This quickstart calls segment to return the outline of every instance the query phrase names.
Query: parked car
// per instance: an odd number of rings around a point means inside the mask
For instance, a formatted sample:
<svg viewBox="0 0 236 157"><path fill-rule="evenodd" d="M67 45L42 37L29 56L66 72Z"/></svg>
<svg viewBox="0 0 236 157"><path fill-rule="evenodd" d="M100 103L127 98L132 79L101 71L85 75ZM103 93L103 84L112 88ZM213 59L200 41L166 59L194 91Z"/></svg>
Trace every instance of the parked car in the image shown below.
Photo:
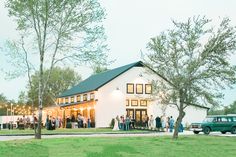
<svg viewBox="0 0 236 157"><path fill-rule="evenodd" d="M191 126L190 130L194 132L195 134L199 134L199 132L203 132L205 134L210 134L210 132L214 131L218 131L224 134L227 132L231 132L232 134L236 134L236 115L216 115L212 116L207 116L202 123L192 123Z"/></svg>

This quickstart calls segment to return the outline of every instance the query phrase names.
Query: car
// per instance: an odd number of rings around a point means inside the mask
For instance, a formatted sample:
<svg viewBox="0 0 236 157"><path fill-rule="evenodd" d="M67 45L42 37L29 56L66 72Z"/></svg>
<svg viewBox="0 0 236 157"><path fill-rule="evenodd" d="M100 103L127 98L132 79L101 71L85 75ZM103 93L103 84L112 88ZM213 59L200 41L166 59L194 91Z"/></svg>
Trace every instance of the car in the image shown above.
<svg viewBox="0 0 236 157"><path fill-rule="evenodd" d="M214 132L217 131L221 132L222 134L226 134L227 132L231 132L232 134L236 134L236 115L213 115L211 116L207 116L202 123L192 123L190 129L190 130L194 132L194 134L198 134L201 132L202 132L207 135L214 131Z"/></svg>

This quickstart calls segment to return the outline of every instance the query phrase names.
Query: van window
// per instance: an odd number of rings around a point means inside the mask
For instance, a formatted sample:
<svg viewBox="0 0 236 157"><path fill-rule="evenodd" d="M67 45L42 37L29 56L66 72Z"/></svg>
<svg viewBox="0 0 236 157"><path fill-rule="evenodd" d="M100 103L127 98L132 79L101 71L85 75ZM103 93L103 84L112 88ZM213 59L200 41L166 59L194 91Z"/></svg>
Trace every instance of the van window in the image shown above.
<svg viewBox="0 0 236 157"><path fill-rule="evenodd" d="M234 122L236 122L236 117L232 117Z"/></svg>
<svg viewBox="0 0 236 157"><path fill-rule="evenodd" d="M227 117L222 117L221 120L221 122L228 122L228 121Z"/></svg>

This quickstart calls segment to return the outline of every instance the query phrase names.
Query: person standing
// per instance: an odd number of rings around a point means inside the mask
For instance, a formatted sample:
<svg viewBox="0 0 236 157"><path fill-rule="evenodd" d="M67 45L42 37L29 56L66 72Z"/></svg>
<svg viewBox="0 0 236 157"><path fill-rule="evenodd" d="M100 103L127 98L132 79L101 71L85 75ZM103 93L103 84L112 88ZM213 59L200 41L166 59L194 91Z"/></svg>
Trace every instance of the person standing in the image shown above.
<svg viewBox="0 0 236 157"><path fill-rule="evenodd" d="M59 118L57 116L56 121L56 128L59 128Z"/></svg>
<svg viewBox="0 0 236 157"><path fill-rule="evenodd" d="M45 126L48 131L49 129L49 115L47 115Z"/></svg>
<svg viewBox="0 0 236 157"><path fill-rule="evenodd" d="M162 130L163 132L166 126L166 117L163 115L161 118Z"/></svg>
<svg viewBox="0 0 236 157"><path fill-rule="evenodd" d="M161 119L158 115L155 120L156 122L156 127L158 130L159 132L161 128Z"/></svg>
<svg viewBox="0 0 236 157"><path fill-rule="evenodd" d="M90 117L88 117L87 122L87 127L90 128L91 128L91 122Z"/></svg>
<svg viewBox="0 0 236 157"><path fill-rule="evenodd" d="M122 115L120 118L120 129L123 130L124 130L124 117Z"/></svg>
<svg viewBox="0 0 236 157"><path fill-rule="evenodd" d="M154 119L152 114L149 119L149 124L148 122L149 126L149 129L153 129L154 127Z"/></svg>
<svg viewBox="0 0 236 157"><path fill-rule="evenodd" d="M171 132L173 132L174 124L174 120L172 116L171 115L169 122L170 125L169 126L170 129L168 130Z"/></svg>
<svg viewBox="0 0 236 157"><path fill-rule="evenodd" d="M130 123L130 119L128 115L127 114L125 121L125 130L128 131L129 129Z"/></svg>
<svg viewBox="0 0 236 157"><path fill-rule="evenodd" d="M119 130L119 126L118 122L119 116L117 115L115 119L114 128L113 126L113 131Z"/></svg>

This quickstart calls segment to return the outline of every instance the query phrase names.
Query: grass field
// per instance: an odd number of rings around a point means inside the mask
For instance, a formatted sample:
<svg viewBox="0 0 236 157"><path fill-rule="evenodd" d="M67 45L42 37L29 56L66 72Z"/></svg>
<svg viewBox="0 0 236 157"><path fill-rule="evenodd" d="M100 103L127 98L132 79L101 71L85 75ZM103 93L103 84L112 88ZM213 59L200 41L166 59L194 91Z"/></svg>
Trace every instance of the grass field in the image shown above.
<svg viewBox="0 0 236 157"><path fill-rule="evenodd" d="M145 131L138 130L122 131L112 131L112 129L108 128L97 128L99 129L93 128L73 129L65 129L61 128L63 129L50 130L42 129L42 134L80 134L80 133L82 134L87 133L85 134L94 133L128 133L133 132L131 133L138 132L147 132ZM0 130L0 135L11 135L18 134L22 135L27 134L34 134L34 130L30 129L20 130L16 129L12 130L4 129L6 130Z"/></svg>
<svg viewBox="0 0 236 157"><path fill-rule="evenodd" d="M68 138L54 139L32 140L22 140L2 142L0 144L0 157L235 157L236 151L236 139L234 138L223 137L203 136L189 136L183 137L183 136L176 141L171 139L171 137L146 137L106 138Z"/></svg>

